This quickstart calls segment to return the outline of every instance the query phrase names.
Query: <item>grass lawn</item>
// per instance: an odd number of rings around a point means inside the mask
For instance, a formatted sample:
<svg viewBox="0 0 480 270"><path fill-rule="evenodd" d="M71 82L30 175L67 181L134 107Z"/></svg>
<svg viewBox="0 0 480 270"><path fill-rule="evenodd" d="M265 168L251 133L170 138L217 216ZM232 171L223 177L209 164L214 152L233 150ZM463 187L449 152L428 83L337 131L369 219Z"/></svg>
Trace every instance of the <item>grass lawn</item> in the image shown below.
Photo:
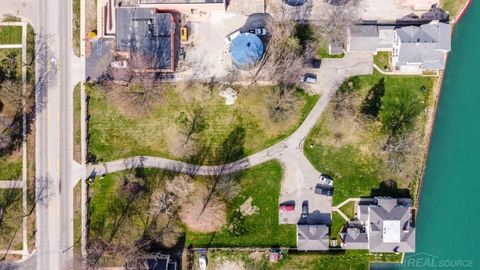
<svg viewBox="0 0 480 270"><path fill-rule="evenodd" d="M179 218L169 222L178 223L179 235L185 235L185 243L179 242L182 247L192 244L196 247L207 246L208 242L212 246L236 246L269 247L277 245L286 247L295 246L295 225L278 225L278 212L277 208L282 172L281 165L277 162L272 161L247 170L239 176L240 194L229 203L227 209L229 215L243 203L248 198L252 197L252 205L258 207L258 212L245 217L244 224L247 232L240 236L235 237L225 230L219 232L213 235L209 234L194 233L186 230ZM90 241L100 238L105 240L112 239L112 243L121 247L131 247L142 235L146 229L146 224L151 216L149 211L153 194L162 189L161 183L173 175L160 170L146 169L140 173L148 188L126 208L127 198L119 193L119 189L122 178L123 172L106 175L103 179L97 178L90 188L90 202L88 207L90 223L88 232ZM122 254L119 250L119 254L104 256L102 260L102 265L122 265ZM201 184L203 177L197 177L194 181ZM165 222L160 215L157 224ZM75 238L79 233L76 228ZM113 230L116 226L118 230Z"/></svg>
<svg viewBox="0 0 480 270"><path fill-rule="evenodd" d="M0 26L0 44L21 44L22 42L22 27L20 26Z"/></svg>
<svg viewBox="0 0 480 270"><path fill-rule="evenodd" d="M328 53L328 48L326 47L320 47L317 54L319 58L343 58L344 56L344 54L336 54L332 55Z"/></svg>
<svg viewBox="0 0 480 270"><path fill-rule="evenodd" d="M74 158L77 162L81 162L81 115L80 117L81 111L80 88L80 83L74 87L73 98L74 114L73 114L74 136L74 143L73 141L74 149Z"/></svg>
<svg viewBox="0 0 480 270"><path fill-rule="evenodd" d="M89 124L89 152L95 156L98 161L106 161L138 155L160 156L170 158L183 158L178 152L181 144L177 121L183 112L187 113L195 102L205 105L205 110L207 126L198 136L200 141L210 143L212 149L216 149L236 127L242 126L245 130L244 154L248 155L263 149L286 137L294 131L307 115L318 99L318 96L310 96L301 91L296 92L294 108L289 116L281 121L274 121L270 118L267 106L271 87L258 87L242 88L238 90L238 99L234 105L228 106L224 104L224 98L220 97L218 86L211 90L205 86L199 85L187 90L181 90L176 85L165 88L164 96L157 106L151 112L137 115L131 111L138 112L139 108L129 108L118 104L118 100L110 93L104 96L97 86L87 88L87 93L90 93L89 112L90 119Z"/></svg>
<svg viewBox="0 0 480 270"><path fill-rule="evenodd" d="M339 269L346 270L367 270L370 262L399 262L401 258L401 254L373 253L368 253L368 251L358 250L349 250L344 252L318 253L295 253L291 252L286 254L280 262L276 264L269 263L266 258L266 254L262 253L258 254L247 252L231 252L211 251L208 253L209 265L209 269L221 269L221 265L226 265L225 262L235 262L247 269L258 269L281 270L293 269L320 270L335 270Z"/></svg>
<svg viewBox="0 0 480 270"><path fill-rule="evenodd" d="M433 95L429 95L435 79L426 77L400 76L384 76L377 72L372 75L357 77L348 81L354 84L355 90L339 103L332 102L327 110L307 138L304 151L307 157L318 170L332 175L335 179L335 189L333 197L333 204L336 205L348 198L365 196L380 195L385 191L380 185L384 180L393 179L397 185L395 191L402 195L408 194L407 188L411 188L419 178L426 148L426 139L425 135L427 116L424 109L416 118L413 130L408 136L409 140L414 141L408 151L408 155L399 161L400 166L389 166L387 162L389 158L383 149L387 136L382 130L382 124L379 119L381 114L392 108L391 104L397 102L399 95L411 95L416 97L421 103L424 108L433 104ZM361 113L362 105L373 86L378 84L384 78L384 93L378 118L373 119L365 116ZM335 104L340 104L342 113L335 114L337 108Z"/></svg>
<svg viewBox="0 0 480 270"><path fill-rule="evenodd" d="M452 19L456 18L461 10L465 5L468 1L469 0L441 0L440 2L440 6L443 10L448 11L450 15L450 19Z"/></svg>
<svg viewBox="0 0 480 270"><path fill-rule="evenodd" d="M255 167L246 171L242 176L240 181L241 189L241 194L228 205L227 221L236 209L251 196L253 200L252 204L259 208L258 212L245 218L244 224L247 229L247 233L237 237L233 236L225 229L219 232L212 234L204 234L187 231L186 238L187 245L191 244L197 247L269 247L273 246L292 247L296 245L296 230L294 225L279 225L278 220L278 204L282 174L282 170L280 164L272 161Z"/></svg>
<svg viewBox="0 0 480 270"><path fill-rule="evenodd" d="M73 6L72 31L73 35L72 36L72 40L74 52L76 56L80 56L80 0L73 0L73 3L72 8Z"/></svg>
<svg viewBox="0 0 480 270"><path fill-rule="evenodd" d="M17 179L21 177L22 169L22 156L20 150L14 150L13 152L7 153L1 153L0 158L0 180L12 180ZM0 49L0 83L4 75L7 75L19 79L21 78L21 49ZM2 109L0 113L8 115L12 115L15 114L18 108L11 106L7 104L3 104ZM10 64L11 61L8 59L12 59L19 65ZM2 34L0 32L0 38L2 38ZM0 133L2 130L0 128Z"/></svg>
<svg viewBox="0 0 480 270"><path fill-rule="evenodd" d="M337 212L333 212L332 215L332 223L331 230L330 239L338 239L337 244L340 244L339 235L340 232L342 228L348 222L341 216ZM340 209L351 221L354 217L354 208L355 204L354 202L349 202Z"/></svg>
<svg viewBox="0 0 480 270"><path fill-rule="evenodd" d="M332 215L332 225L331 225L329 238L332 239L337 239L337 245L340 245L340 238L339 234L342 228L347 222L341 215L336 212L333 212Z"/></svg>
<svg viewBox="0 0 480 270"><path fill-rule="evenodd" d="M354 218L355 210L355 202L349 202L340 208L340 209L348 218L352 219Z"/></svg>
<svg viewBox="0 0 480 270"><path fill-rule="evenodd" d="M21 178L22 170L22 156L21 151L16 151L16 152L2 156L0 156L0 180L14 180L19 179Z"/></svg>
<svg viewBox="0 0 480 270"><path fill-rule="evenodd" d="M390 62L390 52L378 52L374 57L374 63L381 69L385 71L391 71Z"/></svg>
<svg viewBox="0 0 480 270"><path fill-rule="evenodd" d="M78 258L79 257L81 256L81 236L82 232L81 221L81 179L74 188L73 194L74 212L73 218L74 220L74 239L73 237L74 245L74 256Z"/></svg>
<svg viewBox="0 0 480 270"><path fill-rule="evenodd" d="M2 189L0 192L0 206L3 210L2 224L0 236L0 249L5 250L11 244L11 250L15 250L22 249L22 228L21 224L22 212L22 189Z"/></svg>

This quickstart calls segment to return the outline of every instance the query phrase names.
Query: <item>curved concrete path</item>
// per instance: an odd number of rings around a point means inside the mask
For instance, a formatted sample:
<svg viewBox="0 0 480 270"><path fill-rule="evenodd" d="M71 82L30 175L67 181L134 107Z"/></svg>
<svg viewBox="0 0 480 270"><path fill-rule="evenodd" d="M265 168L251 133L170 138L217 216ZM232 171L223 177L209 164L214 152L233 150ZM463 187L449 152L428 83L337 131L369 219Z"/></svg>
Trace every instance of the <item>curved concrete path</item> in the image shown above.
<svg viewBox="0 0 480 270"><path fill-rule="evenodd" d="M85 173L86 177L106 174L121 171L126 169L139 167L152 168L156 168L194 175L214 175L220 172L224 174L232 173L252 167L273 159L278 159L281 161L291 161L294 157L298 162L298 155L303 156L303 142L327 106L331 98L340 84L347 78L356 75L372 74L373 67L372 55L368 54L346 54L344 58L336 59L324 59L320 69L314 70L319 78L320 89L314 89L313 92L322 93L322 95L298 129L286 139L261 151L239 160L228 164L209 166L202 166L159 157L143 156L137 156L103 163L87 165ZM302 162L310 163L305 158ZM286 153L293 154L293 156L285 155Z"/></svg>
<svg viewBox="0 0 480 270"><path fill-rule="evenodd" d="M234 173L260 164L270 160L276 159L282 164L284 173L281 187L280 202L289 202L299 206L306 202L308 203L310 214L305 222L313 224L330 224L332 207L331 197L313 193L320 174L303 154L303 142L327 106L339 85L347 78L356 75L372 74L373 70L373 58L371 54L347 54L344 58L336 59L323 59L321 69L313 69L309 71L317 74L319 81L315 87L320 87L310 91L323 94L298 129L286 139L259 152L229 164L209 166L201 166L159 157L139 156L97 164L88 165L82 178L122 171L126 169L142 167L147 168L156 168L193 175L213 175ZM280 224L298 224L302 207L295 207L294 212L280 213L279 220Z"/></svg>

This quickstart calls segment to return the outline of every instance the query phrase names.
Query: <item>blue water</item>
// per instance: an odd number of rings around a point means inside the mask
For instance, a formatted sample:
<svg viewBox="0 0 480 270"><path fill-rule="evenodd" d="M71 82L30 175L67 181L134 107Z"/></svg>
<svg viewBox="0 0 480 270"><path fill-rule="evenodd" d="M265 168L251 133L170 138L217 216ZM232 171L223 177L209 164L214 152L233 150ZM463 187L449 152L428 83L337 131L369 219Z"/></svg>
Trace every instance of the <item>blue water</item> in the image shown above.
<svg viewBox="0 0 480 270"><path fill-rule="evenodd" d="M437 114L420 202L416 225L416 253L406 255L403 265L397 267L387 266L382 269L480 269L480 5L479 1L475 0L468 11L459 24L455 26L452 43L452 52L450 53Z"/></svg>

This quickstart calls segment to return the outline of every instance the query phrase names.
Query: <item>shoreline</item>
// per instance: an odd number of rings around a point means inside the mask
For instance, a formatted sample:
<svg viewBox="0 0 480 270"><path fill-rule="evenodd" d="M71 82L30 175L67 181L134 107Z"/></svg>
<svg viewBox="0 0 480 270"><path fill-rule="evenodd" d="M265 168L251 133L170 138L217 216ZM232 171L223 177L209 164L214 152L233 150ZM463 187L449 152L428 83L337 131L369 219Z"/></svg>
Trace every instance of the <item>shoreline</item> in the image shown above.
<svg viewBox="0 0 480 270"><path fill-rule="evenodd" d="M444 77L444 71L438 77L437 82L435 86L432 90L432 93L435 94L433 106L433 110L428 117L427 124L427 133L425 137L426 143L426 149L423 160L422 164L421 175L417 185L416 185L414 193L415 194L414 207L416 209L415 213L415 217L418 215L422 189L430 151L432 137L435 126L438 111L438 107L440 99ZM448 54L446 61L448 64Z"/></svg>
<svg viewBox="0 0 480 270"><path fill-rule="evenodd" d="M415 194L414 208L416 209L415 214L415 218L417 217L419 210L420 203L423 184L428 161L430 152L431 142L437 116L439 103L442 90L445 73L445 70L438 76L438 82L434 90L436 95L434 101L433 111L427 124L429 127L427 130L427 144L423 162L422 165L422 171L421 176L418 183L415 188L414 194ZM452 37L456 25L462 18L467 11L471 4L473 0L468 0L459 15L452 22ZM446 68L448 68L448 62L449 54L447 54L446 61Z"/></svg>

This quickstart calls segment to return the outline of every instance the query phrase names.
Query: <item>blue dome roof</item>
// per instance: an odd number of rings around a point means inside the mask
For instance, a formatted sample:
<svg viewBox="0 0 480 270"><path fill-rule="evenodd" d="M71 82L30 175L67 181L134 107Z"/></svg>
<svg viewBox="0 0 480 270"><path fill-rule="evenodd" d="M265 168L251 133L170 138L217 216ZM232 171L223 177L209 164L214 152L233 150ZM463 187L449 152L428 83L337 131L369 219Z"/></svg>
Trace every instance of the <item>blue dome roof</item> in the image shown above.
<svg viewBox="0 0 480 270"><path fill-rule="evenodd" d="M243 69L248 69L252 67L262 58L264 51L263 44L259 37L253 34L249 33L242 33L233 40L230 49L233 62L238 68Z"/></svg>
<svg viewBox="0 0 480 270"><path fill-rule="evenodd" d="M306 3L308 1L306 0L283 0L283 2L291 6L300 6Z"/></svg>

